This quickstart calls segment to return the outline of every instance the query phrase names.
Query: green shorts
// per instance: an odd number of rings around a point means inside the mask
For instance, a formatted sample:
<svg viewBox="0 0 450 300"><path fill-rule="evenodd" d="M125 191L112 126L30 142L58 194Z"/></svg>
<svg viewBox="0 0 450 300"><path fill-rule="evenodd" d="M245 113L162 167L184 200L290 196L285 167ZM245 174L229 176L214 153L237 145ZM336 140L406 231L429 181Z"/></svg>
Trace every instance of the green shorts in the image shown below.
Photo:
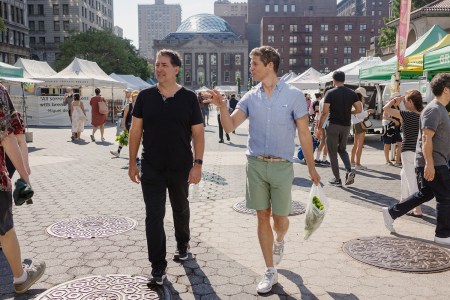
<svg viewBox="0 0 450 300"><path fill-rule="evenodd" d="M247 163L246 200L246 205L248 209L263 210L271 208L273 215L282 216L286 216L290 215L292 198L291 192L294 176L293 163L288 161L284 162L266 162L255 157L247 156Z"/></svg>

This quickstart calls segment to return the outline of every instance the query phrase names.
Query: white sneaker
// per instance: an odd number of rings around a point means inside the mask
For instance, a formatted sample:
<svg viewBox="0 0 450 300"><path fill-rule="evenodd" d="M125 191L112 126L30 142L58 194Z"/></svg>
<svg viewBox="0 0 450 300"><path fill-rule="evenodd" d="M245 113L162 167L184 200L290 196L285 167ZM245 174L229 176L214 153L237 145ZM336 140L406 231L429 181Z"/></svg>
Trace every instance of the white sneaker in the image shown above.
<svg viewBox="0 0 450 300"><path fill-rule="evenodd" d="M285 241L284 240L281 242L277 242L275 239L273 249L273 261L275 265L277 265L281 262L284 252Z"/></svg>
<svg viewBox="0 0 450 300"><path fill-rule="evenodd" d="M275 285L278 281L277 269L273 269L272 271L268 269L267 268L260 282L258 283L256 291L259 293L266 293L270 292L274 284Z"/></svg>
<svg viewBox="0 0 450 300"><path fill-rule="evenodd" d="M443 238L439 237L436 237L435 235L434 241L435 243L444 245L449 246L450 246L450 237Z"/></svg>
<svg viewBox="0 0 450 300"><path fill-rule="evenodd" d="M394 220L391 216L388 210L388 207L384 207L382 208L383 212L384 224L387 229L391 232L394 233L396 232L394 226L393 227Z"/></svg>
<svg viewBox="0 0 450 300"><path fill-rule="evenodd" d="M112 151L111 149L110 153L114 156L118 158L120 155L121 154L117 151Z"/></svg>

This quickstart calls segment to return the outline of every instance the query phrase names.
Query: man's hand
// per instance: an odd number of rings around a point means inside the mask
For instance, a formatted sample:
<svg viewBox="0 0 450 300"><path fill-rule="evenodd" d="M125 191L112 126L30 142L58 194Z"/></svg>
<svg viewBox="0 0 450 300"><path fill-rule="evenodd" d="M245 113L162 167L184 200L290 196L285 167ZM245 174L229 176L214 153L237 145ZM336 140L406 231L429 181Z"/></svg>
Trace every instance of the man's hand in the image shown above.
<svg viewBox="0 0 450 300"><path fill-rule="evenodd" d="M315 185L319 185L320 183L321 178L317 171L314 166L314 168L309 170L310 175L311 179Z"/></svg>
<svg viewBox="0 0 450 300"><path fill-rule="evenodd" d="M320 140L322 138L323 130L325 129L321 128L316 128L315 133L316 138Z"/></svg>
<svg viewBox="0 0 450 300"><path fill-rule="evenodd" d="M189 173L188 182L190 184L197 184L200 182L202 174L202 170L201 165L197 164L194 164Z"/></svg>
<svg viewBox="0 0 450 300"><path fill-rule="evenodd" d="M132 163L131 161L129 164L128 174L132 182L134 182L138 184L140 183L140 176L139 171L137 167L136 162Z"/></svg>
<svg viewBox="0 0 450 300"><path fill-rule="evenodd" d="M433 181L435 176L435 170L434 165L432 165L426 164L424 170L424 176L425 180L429 181Z"/></svg>
<svg viewBox="0 0 450 300"><path fill-rule="evenodd" d="M215 90L209 90L205 92L202 94L207 96L206 97L207 99L202 102L205 103L210 103L216 105L217 107L221 107L224 105L226 105L226 99L224 99L221 95L219 91Z"/></svg>

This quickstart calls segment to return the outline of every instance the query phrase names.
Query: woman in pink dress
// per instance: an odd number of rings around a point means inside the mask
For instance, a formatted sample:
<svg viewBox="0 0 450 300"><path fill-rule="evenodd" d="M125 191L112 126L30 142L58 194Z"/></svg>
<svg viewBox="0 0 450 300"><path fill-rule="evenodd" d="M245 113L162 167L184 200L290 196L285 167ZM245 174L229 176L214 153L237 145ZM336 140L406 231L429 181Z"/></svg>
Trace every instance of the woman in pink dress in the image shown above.
<svg viewBox="0 0 450 300"><path fill-rule="evenodd" d="M92 115L92 119L91 123L93 127L92 135L90 136L92 141L95 142L95 132L96 132L98 128L100 128L101 138L101 142L105 141L104 136L104 125L106 121L106 114L101 114L99 111L99 102L104 102L107 104L106 100L100 95L100 89L96 87L95 92L96 96L92 97L90 101Z"/></svg>

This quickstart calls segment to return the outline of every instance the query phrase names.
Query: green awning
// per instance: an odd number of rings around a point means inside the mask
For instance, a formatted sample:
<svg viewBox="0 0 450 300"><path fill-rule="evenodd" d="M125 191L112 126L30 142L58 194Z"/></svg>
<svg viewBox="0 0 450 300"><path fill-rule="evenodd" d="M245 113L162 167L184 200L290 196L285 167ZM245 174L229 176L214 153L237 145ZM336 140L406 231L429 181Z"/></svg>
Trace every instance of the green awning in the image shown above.
<svg viewBox="0 0 450 300"><path fill-rule="evenodd" d="M392 75L396 73L397 56L396 56L376 66L364 69L360 69L360 81L369 80L390 80ZM448 34L438 25L434 25L428 32L423 35L416 41L406 49L405 57L407 57L419 53L435 44ZM401 79L415 79L422 75L422 72L401 72Z"/></svg>
<svg viewBox="0 0 450 300"><path fill-rule="evenodd" d="M19 67L15 67L11 65L4 63L0 62L0 77L6 77L23 78L23 68Z"/></svg>
<svg viewBox="0 0 450 300"><path fill-rule="evenodd" d="M428 72L439 71L443 72L445 71L450 72L450 46L447 46L440 49L424 54L424 71L430 71Z"/></svg>

